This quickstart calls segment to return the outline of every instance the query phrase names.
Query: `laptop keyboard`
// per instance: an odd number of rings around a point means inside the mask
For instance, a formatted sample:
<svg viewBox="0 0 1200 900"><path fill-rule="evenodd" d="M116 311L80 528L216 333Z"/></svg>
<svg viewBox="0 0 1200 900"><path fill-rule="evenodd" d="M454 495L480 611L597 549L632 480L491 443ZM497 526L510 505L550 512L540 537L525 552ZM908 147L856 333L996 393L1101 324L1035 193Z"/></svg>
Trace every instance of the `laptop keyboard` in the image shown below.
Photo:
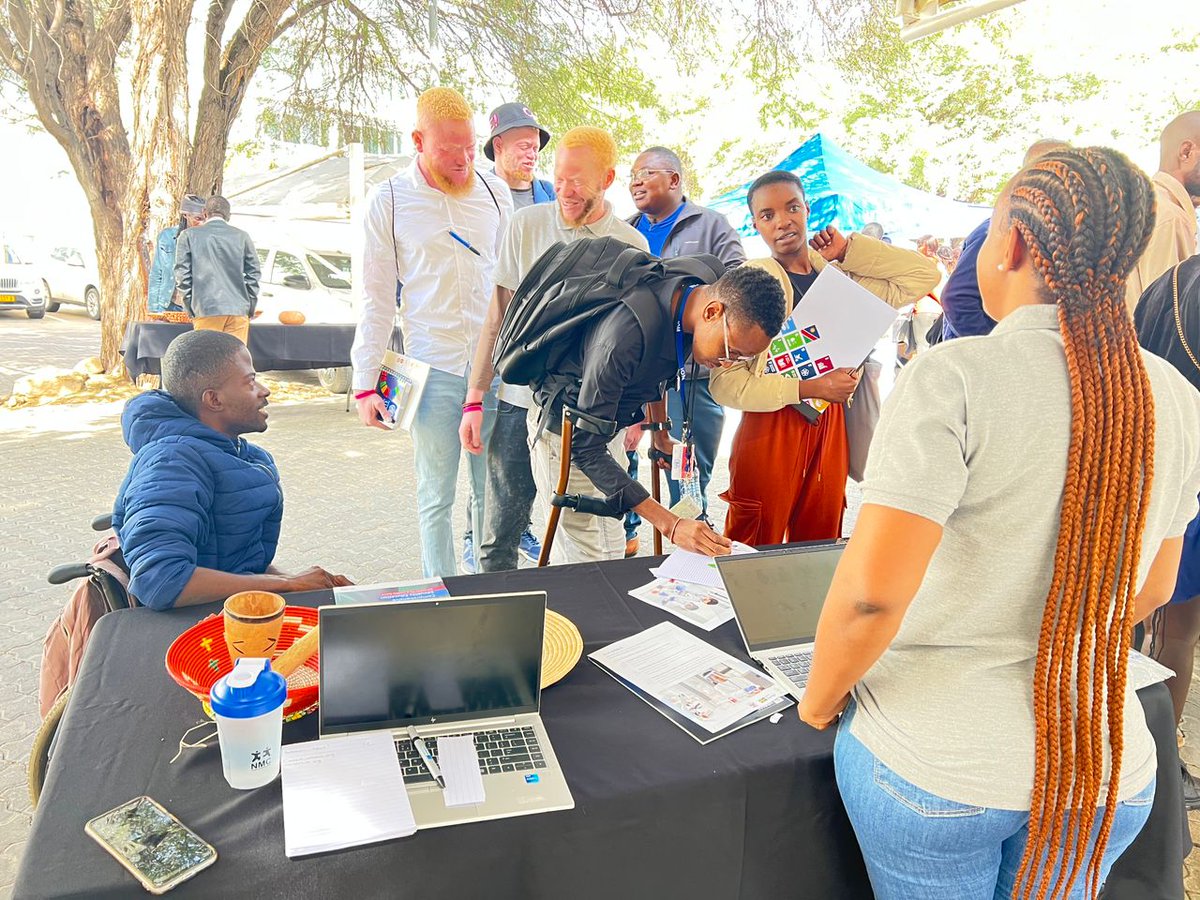
<svg viewBox="0 0 1200 900"><path fill-rule="evenodd" d="M479 759L479 768L482 775L522 771L530 771L547 768L547 764L533 727L526 726L505 729L471 732ZM409 738L401 738L394 741L405 782L411 784L434 781ZM436 762L438 758L437 737L425 737L424 742ZM444 735L450 737L459 735Z"/></svg>
<svg viewBox="0 0 1200 900"><path fill-rule="evenodd" d="M812 655L809 651L773 656L769 658L795 686L801 689L805 688L810 671Z"/></svg>

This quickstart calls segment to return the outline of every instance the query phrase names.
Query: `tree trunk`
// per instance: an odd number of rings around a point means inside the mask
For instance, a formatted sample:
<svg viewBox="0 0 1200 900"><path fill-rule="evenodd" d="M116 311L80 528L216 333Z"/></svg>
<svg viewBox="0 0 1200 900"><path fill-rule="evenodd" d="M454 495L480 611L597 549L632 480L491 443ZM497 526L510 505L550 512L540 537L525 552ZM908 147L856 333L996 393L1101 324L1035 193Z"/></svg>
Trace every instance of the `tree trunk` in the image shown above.
<svg viewBox="0 0 1200 900"><path fill-rule="evenodd" d="M187 89L186 42L179 37L186 32L191 10L191 0L161 0L156 4L132 4L131 50L134 63L131 86L132 129L128 175L121 200L122 236L115 253L107 257L116 263L101 279L111 282L103 308L101 358L109 372L121 362L120 347L129 324L145 317L146 293L141 274L141 246L144 239L156 239L160 230L176 219L183 191L187 151L188 93Z"/></svg>

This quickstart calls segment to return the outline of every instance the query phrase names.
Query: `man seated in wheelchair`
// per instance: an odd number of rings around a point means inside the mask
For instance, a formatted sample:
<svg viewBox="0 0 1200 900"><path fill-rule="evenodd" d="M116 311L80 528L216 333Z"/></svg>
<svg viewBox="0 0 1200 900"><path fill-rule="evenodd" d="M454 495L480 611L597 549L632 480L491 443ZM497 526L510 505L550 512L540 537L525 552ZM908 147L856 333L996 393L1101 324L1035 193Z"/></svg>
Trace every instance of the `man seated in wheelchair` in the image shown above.
<svg viewBox="0 0 1200 900"><path fill-rule="evenodd" d="M217 601L243 590L283 592L318 589L351 583L316 566L291 576L273 567L283 510L283 489L272 455L242 438L242 434L266 431L269 390L259 383L248 348L233 335L212 331L192 331L173 339L162 360L162 388L131 398L122 414L123 435L134 456L113 508L113 524L131 574L130 591L143 606L159 609Z"/></svg>

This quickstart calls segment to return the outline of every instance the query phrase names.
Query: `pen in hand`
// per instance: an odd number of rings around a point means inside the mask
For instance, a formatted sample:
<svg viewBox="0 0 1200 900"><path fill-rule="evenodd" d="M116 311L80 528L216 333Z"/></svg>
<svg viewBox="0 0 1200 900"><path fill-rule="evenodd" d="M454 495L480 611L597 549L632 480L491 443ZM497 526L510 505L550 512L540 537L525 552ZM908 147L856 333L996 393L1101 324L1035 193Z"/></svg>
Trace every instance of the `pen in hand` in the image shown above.
<svg viewBox="0 0 1200 900"><path fill-rule="evenodd" d="M465 239L453 230L450 230L449 233L452 238L471 252L477 256L481 256L481 253L475 248Z"/></svg>

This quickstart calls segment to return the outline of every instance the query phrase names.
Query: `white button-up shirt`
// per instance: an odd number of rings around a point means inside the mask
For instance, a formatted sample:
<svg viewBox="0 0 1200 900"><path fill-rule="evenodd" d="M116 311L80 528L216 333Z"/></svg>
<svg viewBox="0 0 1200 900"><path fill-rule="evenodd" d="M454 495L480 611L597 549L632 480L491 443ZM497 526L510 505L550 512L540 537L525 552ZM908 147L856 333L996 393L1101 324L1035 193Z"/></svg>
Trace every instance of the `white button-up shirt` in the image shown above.
<svg viewBox="0 0 1200 900"><path fill-rule="evenodd" d="M363 306L352 352L355 391L373 390L394 323L397 280L403 284L400 320L406 354L448 373L463 376L472 358L492 292L492 278L502 238L514 208L508 186L492 173L478 171L472 192L459 199L429 186L414 160L409 168L372 190L365 220ZM452 230L479 251L477 255L450 236Z"/></svg>

